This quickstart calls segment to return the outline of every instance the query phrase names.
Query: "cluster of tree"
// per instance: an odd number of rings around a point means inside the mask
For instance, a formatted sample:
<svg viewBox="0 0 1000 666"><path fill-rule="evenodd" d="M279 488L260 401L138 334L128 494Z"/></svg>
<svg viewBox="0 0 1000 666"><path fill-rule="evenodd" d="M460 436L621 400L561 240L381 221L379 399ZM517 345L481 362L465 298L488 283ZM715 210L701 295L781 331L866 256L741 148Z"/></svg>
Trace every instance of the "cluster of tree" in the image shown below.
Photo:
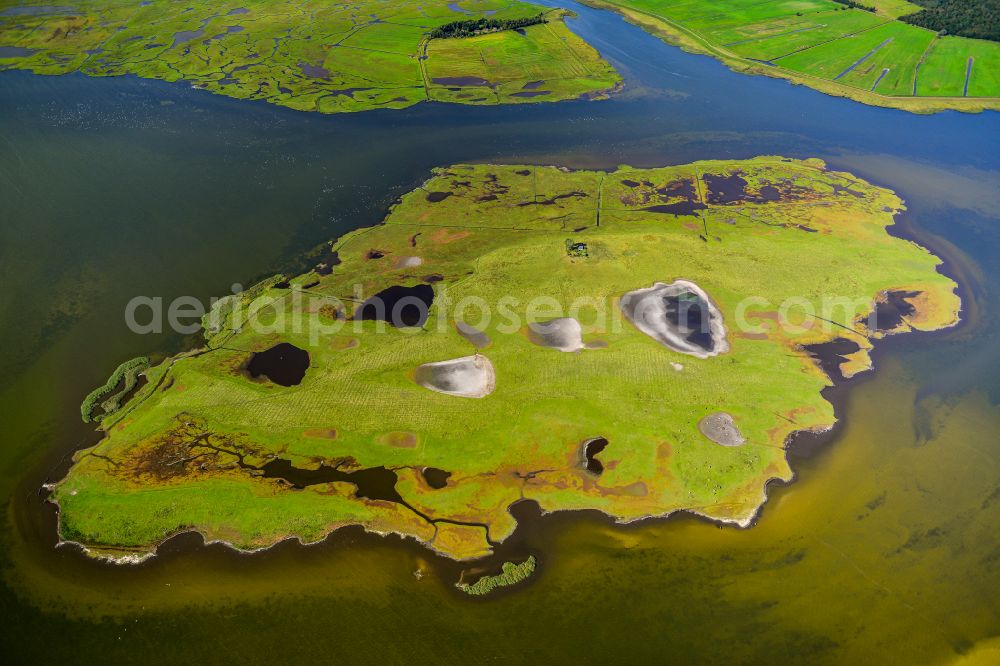
<svg viewBox="0 0 1000 666"><path fill-rule="evenodd" d="M944 34L996 41L1000 41L1000 0L914 0L926 8L921 11L901 18L900 20Z"/></svg>
<svg viewBox="0 0 1000 666"><path fill-rule="evenodd" d="M518 29L547 22L544 15L540 12L538 15L524 18L508 19L481 18L472 20L464 20L451 22L438 27L429 33L429 38L449 38L468 37L483 34Z"/></svg>
<svg viewBox="0 0 1000 666"><path fill-rule="evenodd" d="M834 1L847 7L875 13L874 12L876 11L875 7L862 4L854 0L834 0Z"/></svg>

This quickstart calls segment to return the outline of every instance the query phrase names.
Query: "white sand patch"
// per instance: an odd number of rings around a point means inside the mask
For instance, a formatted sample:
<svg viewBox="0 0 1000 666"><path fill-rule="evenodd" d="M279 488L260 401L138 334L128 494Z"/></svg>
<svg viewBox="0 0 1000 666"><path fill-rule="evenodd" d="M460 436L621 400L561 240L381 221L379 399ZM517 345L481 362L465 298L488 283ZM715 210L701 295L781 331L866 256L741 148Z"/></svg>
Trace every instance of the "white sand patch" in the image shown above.
<svg viewBox="0 0 1000 666"><path fill-rule="evenodd" d="M716 443L728 447L739 446L746 441L736 425L732 416L724 412L716 412L706 416L699 421L698 426L699 431L706 437Z"/></svg>
<svg viewBox="0 0 1000 666"><path fill-rule="evenodd" d="M554 319L544 322L536 322L528 325L528 336L531 341L538 345L555 349L565 352L574 352L585 348L582 337L582 328L579 322L573 318L566 317Z"/></svg>
<svg viewBox="0 0 1000 666"><path fill-rule="evenodd" d="M673 350L701 358L708 358L728 351L729 347L722 315L708 295L694 283L686 280L677 280L670 284L658 282L651 287L631 291L622 296L619 305L625 317L644 333ZM696 306L703 315L700 330L690 328L686 323L686 317L681 317L677 324L677 308L692 308ZM701 339L709 339L711 343L706 345Z"/></svg>
<svg viewBox="0 0 1000 666"><path fill-rule="evenodd" d="M424 364L418 367L415 372L415 380L419 385L436 392L462 397L477 398L485 397L494 391L496 382L494 367L487 357L477 354L476 355L443 361Z"/></svg>
<svg viewBox="0 0 1000 666"><path fill-rule="evenodd" d="M456 321L455 325L458 332L462 337L479 349L487 347L491 342L490 336L476 328L461 321Z"/></svg>
<svg viewBox="0 0 1000 666"><path fill-rule="evenodd" d="M404 256L396 259L395 264L395 268L399 269L406 268L412 268L420 266L423 262L422 258L418 256Z"/></svg>

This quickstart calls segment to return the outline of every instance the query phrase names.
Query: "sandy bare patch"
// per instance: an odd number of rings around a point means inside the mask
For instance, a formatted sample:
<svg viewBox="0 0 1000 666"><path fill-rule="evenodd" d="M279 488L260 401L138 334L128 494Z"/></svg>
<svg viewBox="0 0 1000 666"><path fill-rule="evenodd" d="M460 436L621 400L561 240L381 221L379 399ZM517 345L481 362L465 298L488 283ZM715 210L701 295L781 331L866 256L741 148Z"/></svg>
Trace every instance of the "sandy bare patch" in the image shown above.
<svg viewBox="0 0 1000 666"><path fill-rule="evenodd" d="M423 364L415 370L415 381L422 386L436 392L462 397L477 398L485 397L494 391L496 382L494 367L487 357L478 354L445 361Z"/></svg>
<svg viewBox="0 0 1000 666"><path fill-rule="evenodd" d="M565 352L574 352L585 348L582 337L582 328L579 322L573 318L566 317L554 319L544 322L536 322L528 324L528 337L535 344Z"/></svg>
<svg viewBox="0 0 1000 666"><path fill-rule="evenodd" d="M733 447L741 445L746 441L736 425L732 416L724 412L716 412L706 416L699 421L698 428L703 435L712 441L723 446Z"/></svg>
<svg viewBox="0 0 1000 666"><path fill-rule="evenodd" d="M360 345L360 340L353 337L336 337L330 343L330 348L338 351L356 348Z"/></svg>
<svg viewBox="0 0 1000 666"><path fill-rule="evenodd" d="M379 441L383 444L397 448L415 448L418 442L418 438L416 434L408 431L391 431L380 436Z"/></svg>
<svg viewBox="0 0 1000 666"><path fill-rule="evenodd" d="M673 350L701 358L708 358L728 351L729 346L721 313L706 293L694 283L686 280L677 280L670 284L658 282L651 287L631 291L621 297L620 306L623 313L639 330Z"/></svg>
<svg viewBox="0 0 1000 666"><path fill-rule="evenodd" d="M456 321L455 325L458 332L463 338L472 344L478 349L486 348L491 342L490 336L476 328L461 321Z"/></svg>
<svg viewBox="0 0 1000 666"><path fill-rule="evenodd" d="M303 436L308 438L329 439L335 439L338 437L338 433L336 429L312 428L303 431Z"/></svg>
<svg viewBox="0 0 1000 666"><path fill-rule="evenodd" d="M468 237L472 235L472 232L467 230L452 232L445 228L441 228L433 232L429 236L432 241L438 244L448 244Z"/></svg>
<svg viewBox="0 0 1000 666"><path fill-rule="evenodd" d="M422 258L418 256L405 256L396 258L394 266L398 269L419 267L423 262Z"/></svg>

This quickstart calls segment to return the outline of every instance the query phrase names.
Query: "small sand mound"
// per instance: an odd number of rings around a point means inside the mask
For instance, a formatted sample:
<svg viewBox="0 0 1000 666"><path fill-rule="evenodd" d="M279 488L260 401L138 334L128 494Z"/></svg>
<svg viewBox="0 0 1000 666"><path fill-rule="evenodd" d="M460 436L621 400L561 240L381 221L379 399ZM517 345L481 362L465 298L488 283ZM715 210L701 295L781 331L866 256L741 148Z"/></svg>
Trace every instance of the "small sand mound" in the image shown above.
<svg viewBox="0 0 1000 666"><path fill-rule="evenodd" d="M741 445L746 441L737 427L732 416L724 412L716 412L706 416L699 421L698 428L703 435L717 444L730 447Z"/></svg>
<svg viewBox="0 0 1000 666"><path fill-rule="evenodd" d="M495 372L492 364L486 356L476 355L438 362L423 364L416 369L415 380L418 384L433 391L461 397L482 398L493 392L495 388Z"/></svg>
<svg viewBox="0 0 1000 666"><path fill-rule="evenodd" d="M421 265L423 262L422 258L418 256L406 256L397 258L395 262L395 268L399 269L406 268L413 268Z"/></svg>
<svg viewBox="0 0 1000 666"><path fill-rule="evenodd" d="M672 284L656 283L651 287L629 292L622 296L620 306L623 313L639 330L673 350L701 358L705 358L729 351L729 347L721 313L706 293L694 283L684 280L676 280Z"/></svg>
<svg viewBox="0 0 1000 666"><path fill-rule="evenodd" d="M461 321L455 321L457 332L465 339L479 349L487 347L491 342L490 336L476 328Z"/></svg>
<svg viewBox="0 0 1000 666"><path fill-rule="evenodd" d="M528 325L528 336L531 341L538 345L555 349L565 352L574 352L585 348L582 338L582 329L580 324L575 318L556 318L545 322L536 322Z"/></svg>

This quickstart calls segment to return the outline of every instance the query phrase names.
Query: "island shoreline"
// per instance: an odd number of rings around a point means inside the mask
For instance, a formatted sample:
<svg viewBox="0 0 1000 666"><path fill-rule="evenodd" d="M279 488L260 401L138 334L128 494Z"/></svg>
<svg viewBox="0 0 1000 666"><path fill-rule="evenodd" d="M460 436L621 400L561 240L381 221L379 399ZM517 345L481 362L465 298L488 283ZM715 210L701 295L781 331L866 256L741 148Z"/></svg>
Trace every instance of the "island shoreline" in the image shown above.
<svg viewBox="0 0 1000 666"><path fill-rule="evenodd" d="M955 276L959 273L947 255L933 250L933 245L910 228L905 205L894 213L892 223L885 227L887 234L911 242L933 254L939 261L937 272L953 281L960 305L954 323L931 331L910 330L894 332L873 340L868 370L849 378L830 377L831 384L820 391L821 396L834 408L834 423L818 431L796 430L786 438L784 448L791 475L787 481L780 478L769 478L763 485L763 500L751 516L738 520L714 519L693 509L679 509L629 520L620 520L598 509L571 509L543 510L534 499L522 499L514 502L506 509L516 520L515 529L499 542L489 540L494 552L487 556L457 559L447 555L415 536L391 530L383 531L370 530L359 524L347 524L336 527L317 540L308 542L294 535L259 548L243 549L221 539L208 540L198 529L183 529L159 540L149 552L125 553L120 557L60 537L60 506L49 497L43 497L44 506L51 507L56 548L71 547L99 566L140 566L152 562L168 562L174 557L209 547L220 547L239 556L249 556L297 543L297 547L313 547L353 538L356 530L380 543L396 538L405 546L412 545L426 555L432 555L435 568L453 573L484 569L483 576L498 569L503 562L540 554L522 542L528 533L550 529L544 523L589 520L618 529L641 528L649 524L689 518L720 527L733 526L748 530L758 523L773 491L790 486L800 476L792 460L811 458L834 444L842 428L850 390L855 384L873 379L877 359L910 339L904 333L919 333L925 336L954 334L971 323L963 315L972 296L969 285ZM39 492L49 490L66 476L77 454L100 443L104 430L95 430L98 440L89 446L84 442L65 454L51 471ZM179 352L184 355L202 353L208 348L204 346ZM389 206L384 219L372 228L384 225L398 201ZM536 575L527 582L517 585L515 590L534 582ZM865 178L872 186L891 189ZM621 167L609 167L598 171L612 172ZM574 172L580 169L565 167L559 167ZM325 247L336 239L317 246ZM827 171L844 172L826 167ZM484 161L485 165L500 165Z"/></svg>

